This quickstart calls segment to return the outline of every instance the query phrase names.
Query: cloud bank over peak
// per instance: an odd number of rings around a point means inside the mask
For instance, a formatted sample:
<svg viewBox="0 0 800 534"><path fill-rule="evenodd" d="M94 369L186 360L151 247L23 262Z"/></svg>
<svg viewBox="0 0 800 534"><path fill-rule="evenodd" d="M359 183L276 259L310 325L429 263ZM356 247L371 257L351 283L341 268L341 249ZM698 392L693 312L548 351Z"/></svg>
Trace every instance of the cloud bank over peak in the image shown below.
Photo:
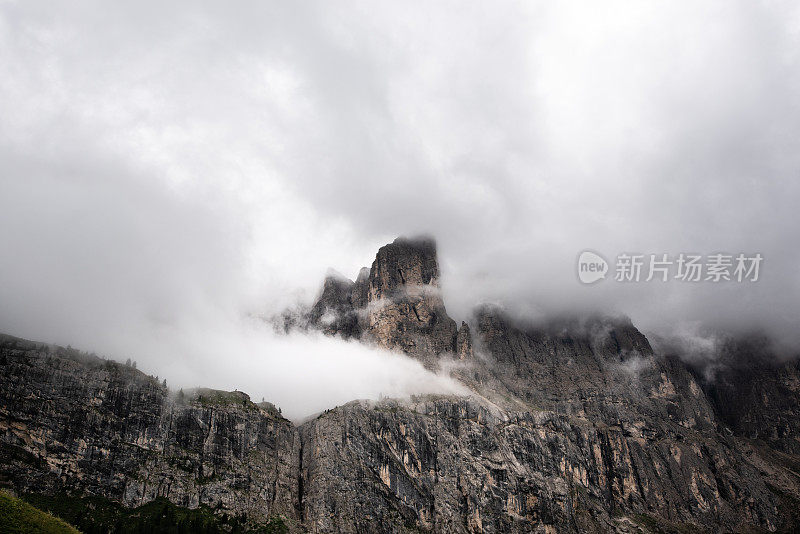
<svg viewBox="0 0 800 534"><path fill-rule="evenodd" d="M800 195L800 52L800 10L791 2L603 3L395 4L376 10L367 2L291 5L247 1L233 10L208 3L86 2L67 8L35 2L4 2L0 8L0 261L0 330L148 362L154 370L169 365L177 380L213 376L219 367L196 365L204 331L210 339L235 338L249 314L272 314L300 298L311 300L329 266L352 279L382 245L400 235L433 234L438 242L443 294L451 316L464 320L478 302L497 302L531 316L578 310L627 313L643 330L665 330L693 321L721 328L763 327L788 340L796 340L800 285L796 205ZM575 257L587 248L612 259L620 253L762 253L762 279L752 284L609 283L582 286L575 275ZM225 366L247 368L252 352L231 340Z"/></svg>

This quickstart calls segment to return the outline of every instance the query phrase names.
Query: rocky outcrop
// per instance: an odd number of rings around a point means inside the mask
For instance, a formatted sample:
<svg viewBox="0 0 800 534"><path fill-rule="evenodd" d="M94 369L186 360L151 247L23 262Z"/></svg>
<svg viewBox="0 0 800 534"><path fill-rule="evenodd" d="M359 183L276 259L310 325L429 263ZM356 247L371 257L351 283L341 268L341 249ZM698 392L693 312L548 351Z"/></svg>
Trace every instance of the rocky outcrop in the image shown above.
<svg viewBox="0 0 800 534"><path fill-rule="evenodd" d="M759 528L771 531L794 524L790 509L800 493L797 466L736 436L721 422L697 379L678 358L655 355L646 338L626 319L593 318L532 325L513 320L494 307L477 312L477 341L483 356L471 359L458 376L483 395L471 399L427 398L406 404L389 401L374 403L357 402L330 411L300 428L304 443L303 476L306 493L304 513L312 532L400 532L404 528L446 532L629 532L679 529L736 531ZM467 350L468 326L462 325L460 346Z"/></svg>
<svg viewBox="0 0 800 534"><path fill-rule="evenodd" d="M438 286L439 276L439 269L435 244L432 239L423 237L414 239L400 238L380 248L373 263L368 280L368 301L372 302L385 298L392 298L406 287L431 285Z"/></svg>
<svg viewBox="0 0 800 534"><path fill-rule="evenodd" d="M455 353L458 359L463 361L465 360L470 361L474 356L474 352L473 348L471 332L467 323L462 321L462 324L457 333L455 347Z"/></svg>
<svg viewBox="0 0 800 534"><path fill-rule="evenodd" d="M353 337L358 338L361 334L358 323L358 316L351 301L351 298L355 284L338 273L330 273L325 279L321 295L313 305L308 315L308 324L328 335L338 334L347 339Z"/></svg>
<svg viewBox="0 0 800 534"><path fill-rule="evenodd" d="M285 312L277 321L280 329L286 331L296 328L319 330L326 334L359 339L387 349L398 350L422 360L430 366L435 366L435 355L457 352L456 339L458 330L456 324L448 315L439 289L439 270L434 241L428 238L398 238L392 243L380 248L370 269L362 268L355 282L338 275L330 275L326 278L320 295L307 313Z"/></svg>
<svg viewBox="0 0 800 534"><path fill-rule="evenodd" d="M380 249L370 269L363 268L354 282L333 273L326 278L321 295L309 310L283 315L281 329L308 328L403 352L454 376L473 392L468 396L425 396L409 400L353 401L295 427L268 403L253 404L244 393L207 390L174 392L131 367L66 350L6 337L0 341L0 481L23 493L98 495L132 508L161 498L187 508L205 507L257 523L278 516L292 531L328 532L707 532L796 531L800 526L800 455L798 451L800 384L796 362L779 363L761 340L731 345L720 360L714 378L683 362L679 354L656 353L648 340L626 317L565 318L536 323L513 317L496 307L483 307L459 327L447 314L438 286L439 272L433 241L400 239Z"/></svg>
<svg viewBox="0 0 800 534"><path fill-rule="evenodd" d="M656 358L647 338L639 332L627 318L592 317L584 319L567 319L538 324L530 324L511 318L498 308L484 307L476 312L477 337L485 351L496 364L489 367L491 375L513 395L539 409L546 409L581 417L592 416L614 421L629 414L642 412L649 418L661 419L679 416L695 425L709 425L713 417L712 409L706 401L699 386L687 370L675 359ZM679 411L668 417L666 406L671 402L676 406L670 409Z"/></svg>
<svg viewBox="0 0 800 534"><path fill-rule="evenodd" d="M753 336L725 341L719 356L712 364L714 368L698 374L708 397L722 421L737 434L751 439L764 441L775 449L800 456L800 364L796 358L788 360L782 359L773 349L768 339L762 336Z"/></svg>
<svg viewBox="0 0 800 534"><path fill-rule="evenodd" d="M365 269L351 288L350 301L358 317L361 339L410 354L430 363L432 355L450 353L458 363L451 372L478 393L475 401L444 399L416 403L411 407L386 402L375 404L354 403L332 411L303 426L304 514L312 531L360 531L376 523L390 525L384 532L403 530L398 525L436 531L500 532L617 530L679 527L738 530L743 524L774 531L796 520L785 509L800 496L800 482L795 455L798 395L795 364L764 364L750 385L729 366L723 382L708 384L676 355L656 355L646 337L626 318L595 317L569 318L533 323L511 317L496 307L484 307L458 329L447 316L438 291L438 271L433 244L397 241L381 249L367 276ZM439 330L423 327L431 317L447 317ZM764 449L750 439L772 439L778 450ZM347 495L363 495L368 504L352 502ZM767 416L770 407L780 408Z"/></svg>
<svg viewBox="0 0 800 534"><path fill-rule="evenodd" d="M201 389L170 394L163 385L128 366L16 339L4 338L0 350L4 373L0 388L0 477L22 493L98 495L132 508L162 497L188 509L200 506L256 521L280 515L292 530L315 532L656 532L658 527L736 531L741 526L774 530L787 525L797 489L797 473L769 453L729 433L721 433L701 389L678 361L646 355L654 368L616 393L618 401L603 410L576 412L571 402L540 408L510 409L482 397L425 396L409 401L356 402L328 411L296 428L268 404L254 405L244 393ZM532 355L522 351L516 354L525 363ZM495 370L497 381L508 376ZM601 338L599 347L611 347ZM497 368L514 364L496 362Z"/></svg>
<svg viewBox="0 0 800 534"><path fill-rule="evenodd" d="M689 530L735 530L744 523L772 530L782 524L781 504L733 439L722 439L713 433L687 429L679 436L662 434L644 421L610 425L547 411L505 413L470 399L426 398L407 404L385 401L377 403L355 402L327 413L300 427L304 442L303 477L305 487L304 516L310 532L400 532L404 529L443 532L606 532L629 525L680 525Z"/></svg>
<svg viewBox="0 0 800 534"><path fill-rule="evenodd" d="M430 239L409 239L399 238L392 243L380 248L372 265L367 283L367 303L364 309L362 327L366 338L385 348L399 350L422 359L454 351L457 331L456 323L447 314L439 287L439 270L434 242Z"/></svg>
<svg viewBox="0 0 800 534"><path fill-rule="evenodd" d="M244 515L258 521L276 514L294 518L299 497L297 483L300 442L297 429L270 407L256 406L245 393L202 390L170 394L164 385L129 366L81 354L73 350L47 346L8 337L0 338L0 360L3 370L0 395L0 478L19 491L47 494L60 493L101 496L133 508L161 496L180 506L194 508L203 505L234 515Z"/></svg>

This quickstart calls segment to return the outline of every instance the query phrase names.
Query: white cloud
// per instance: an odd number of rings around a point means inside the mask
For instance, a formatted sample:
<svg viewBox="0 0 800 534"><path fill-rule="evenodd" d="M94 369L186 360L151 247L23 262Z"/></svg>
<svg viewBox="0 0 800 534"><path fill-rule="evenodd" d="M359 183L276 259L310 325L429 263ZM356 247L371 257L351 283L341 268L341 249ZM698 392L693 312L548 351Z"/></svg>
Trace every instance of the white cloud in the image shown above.
<svg viewBox="0 0 800 534"><path fill-rule="evenodd" d="M798 314L796 211L800 157L798 9L793 3L674 2L439 4L312 3L299 6L254 1L237 5L87 2L65 8L37 2L4 2L0 10L0 329L16 334L144 360L156 346L191 347L198 330L214 324L236 324L236 317L280 309L301 291L310 299L329 266L353 278L379 247L400 234L433 233L439 241L447 307L460 320L478 300L496 300L533 313L576 308L626 312L648 330L687 320L742 327L763 322L784 333L794 332ZM765 257L762 281L742 286L659 284L581 286L573 273L575 255L589 247L611 258L618 252L761 252ZM178 380L189 375L196 347L158 356ZM246 357L234 350L222 366ZM239 334L225 327L234 347ZM217 376L214 367L201 367L208 377Z"/></svg>

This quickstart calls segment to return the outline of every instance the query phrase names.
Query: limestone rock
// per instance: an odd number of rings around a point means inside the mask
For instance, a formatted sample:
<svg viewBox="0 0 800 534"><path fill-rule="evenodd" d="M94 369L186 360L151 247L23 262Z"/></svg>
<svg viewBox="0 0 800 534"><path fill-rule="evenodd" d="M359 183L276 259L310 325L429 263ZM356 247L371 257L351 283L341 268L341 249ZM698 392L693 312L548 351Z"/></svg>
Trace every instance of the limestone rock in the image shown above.
<svg viewBox="0 0 800 534"><path fill-rule="evenodd" d="M457 333L455 349L456 356L461 360L471 360L474 356L471 334L469 327L466 322L463 322Z"/></svg>
<svg viewBox="0 0 800 534"><path fill-rule="evenodd" d="M797 357L787 360L781 358L772 347L768 339L762 335L728 340L722 348L720 357L712 363L714 368L707 373L699 373L700 380L707 395L723 422L738 434L753 439L762 440L779 451L800 456L800 361Z"/></svg>
<svg viewBox="0 0 800 534"><path fill-rule="evenodd" d="M11 481L18 491L52 494L61 492L102 496L132 508L162 496L180 506L195 508L202 504L237 515L261 519L278 514L294 519L299 498L297 485L300 439L296 428L276 412L254 405L245 393L201 390L170 394L162 384L131 367L57 347L49 347L5 336L0 339L3 375L0 385L0 479Z"/></svg>
<svg viewBox="0 0 800 534"><path fill-rule="evenodd" d="M325 278L322 293L309 312L308 320L310 324L327 334L339 334L346 338L361 336L358 326L358 318L351 301L351 297L355 284L338 273L331 273Z"/></svg>
<svg viewBox="0 0 800 534"><path fill-rule="evenodd" d="M310 328L406 353L462 381L472 393L464 397L433 395L406 400L354 401L295 426L268 403L253 404L245 393L201 389L175 393L134 368L73 351L7 337L0 337L0 482L19 492L100 495L131 507L162 497L190 509L203 505L257 520L281 514L293 531L327 533L472 532L792 532L800 528L800 374L796 360L780 362L762 339L730 343L712 375L684 362L681 355L654 351L648 339L627 318L598 316L530 322L493 307L482 307L457 329L441 298L435 244L429 239L400 239L380 249L370 269L362 269L354 282L335 274L329 275L314 306L282 315L280 329Z"/></svg>
<svg viewBox="0 0 800 534"><path fill-rule="evenodd" d="M434 365L431 357L444 353L453 353L456 349L457 324L448 316L439 288L439 272L435 243L429 238L412 239L398 238L394 242L380 248L370 269L361 269L355 282L339 277L326 277L322 292L307 317L306 324L327 334L358 338L384 348L401 351Z"/></svg>
<svg viewBox="0 0 800 534"><path fill-rule="evenodd" d="M389 401L352 403L328 412L300 427L303 441L304 518L310 532L401 532L406 531L512 533L537 532L610 532L622 517L637 523L647 516L656 525L662 517L688 531L721 528L735 531L743 522L771 529L781 525L780 503L733 440L720 440L711 433L686 432L682 438L636 432L636 426L611 426L549 412L500 412L465 397L416 398L410 405Z"/></svg>

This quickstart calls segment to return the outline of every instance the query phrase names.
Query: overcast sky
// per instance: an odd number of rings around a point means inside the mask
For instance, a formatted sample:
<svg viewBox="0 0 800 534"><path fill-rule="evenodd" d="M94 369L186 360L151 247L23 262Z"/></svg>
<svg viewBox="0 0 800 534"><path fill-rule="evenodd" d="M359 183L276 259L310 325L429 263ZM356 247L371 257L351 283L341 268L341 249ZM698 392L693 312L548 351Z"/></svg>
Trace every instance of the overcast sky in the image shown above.
<svg viewBox="0 0 800 534"><path fill-rule="evenodd" d="M141 367L174 383L241 389L296 408L294 414L431 380L417 365L329 339L276 339L247 315L269 314L299 299L312 299L328 266L351 277L396 235L431 234L438 240L446 304L455 319L467 319L474 304L491 300L532 316L562 311L598 309L628 314L645 331L666 331L698 324L742 328L764 325L785 339L797 339L800 304L800 230L800 12L795 2L634 2L412 3L140 2L0 2L0 331L138 360ZM757 283L579 283L575 273L576 254L588 247L613 260L618 253L762 253L764 260ZM327 360L345 362L336 373L321 363Z"/></svg>

